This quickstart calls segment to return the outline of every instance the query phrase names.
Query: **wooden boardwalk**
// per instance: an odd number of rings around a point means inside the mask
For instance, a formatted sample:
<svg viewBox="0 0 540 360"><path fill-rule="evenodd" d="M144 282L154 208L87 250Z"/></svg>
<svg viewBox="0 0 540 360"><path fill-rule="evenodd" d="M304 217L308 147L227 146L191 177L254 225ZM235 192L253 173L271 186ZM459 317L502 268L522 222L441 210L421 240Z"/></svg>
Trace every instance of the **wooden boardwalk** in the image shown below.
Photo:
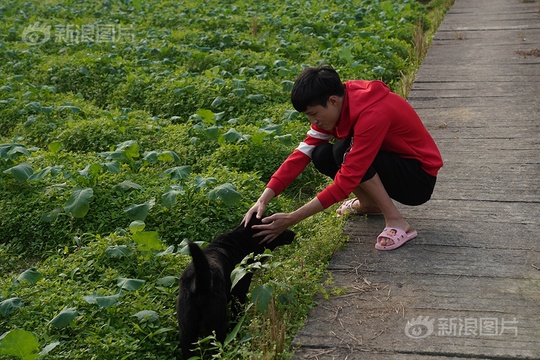
<svg viewBox="0 0 540 360"><path fill-rule="evenodd" d="M445 162L432 201L418 207L399 207L419 234L417 238L396 251L380 252L374 249L375 238L385 225L382 218L350 217L346 230L350 242L334 255L329 267L336 293L327 300L321 299L294 340L297 349L295 359L540 359L540 2L531 0L456 0L437 33L418 74L409 99L438 143Z"/></svg>

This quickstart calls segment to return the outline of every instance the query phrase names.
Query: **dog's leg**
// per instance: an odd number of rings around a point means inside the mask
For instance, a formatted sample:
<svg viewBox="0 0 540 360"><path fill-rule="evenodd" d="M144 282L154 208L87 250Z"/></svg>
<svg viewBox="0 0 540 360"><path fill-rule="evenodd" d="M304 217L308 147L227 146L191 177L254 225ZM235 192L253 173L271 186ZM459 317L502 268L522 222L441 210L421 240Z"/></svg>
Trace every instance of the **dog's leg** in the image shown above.
<svg viewBox="0 0 540 360"><path fill-rule="evenodd" d="M231 319L234 325L236 324L240 318L242 314L244 306L247 300L247 296L253 275L254 274L248 273L239 281L231 291Z"/></svg>

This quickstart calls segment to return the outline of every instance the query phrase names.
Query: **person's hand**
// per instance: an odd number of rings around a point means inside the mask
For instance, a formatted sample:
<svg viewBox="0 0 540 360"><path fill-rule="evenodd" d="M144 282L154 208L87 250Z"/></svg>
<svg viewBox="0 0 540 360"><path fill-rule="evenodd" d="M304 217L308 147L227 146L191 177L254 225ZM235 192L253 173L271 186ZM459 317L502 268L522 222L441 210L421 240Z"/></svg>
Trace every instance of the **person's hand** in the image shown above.
<svg viewBox="0 0 540 360"><path fill-rule="evenodd" d="M258 219L261 219L266 209L266 206L275 195L275 193L271 188L266 188L261 195L254 205L250 208L244 217L242 222L246 228L254 213Z"/></svg>
<svg viewBox="0 0 540 360"><path fill-rule="evenodd" d="M263 237L259 243L259 244L263 244L268 243L272 241L284 231L289 227L295 224L290 213L277 213L270 216L266 217L262 219L263 225L253 225L253 229L261 230L253 236L257 237Z"/></svg>
<svg viewBox="0 0 540 360"><path fill-rule="evenodd" d="M262 203L258 200L248 211L245 215L241 223L242 223L246 228L254 213L258 219L261 219L266 209L266 205Z"/></svg>

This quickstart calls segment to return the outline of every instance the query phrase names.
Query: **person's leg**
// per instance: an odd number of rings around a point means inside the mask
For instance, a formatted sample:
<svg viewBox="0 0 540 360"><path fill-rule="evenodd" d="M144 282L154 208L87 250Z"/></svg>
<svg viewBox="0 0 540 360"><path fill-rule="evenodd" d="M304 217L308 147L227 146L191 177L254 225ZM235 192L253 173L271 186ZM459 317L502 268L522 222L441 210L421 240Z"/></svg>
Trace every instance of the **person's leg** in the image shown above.
<svg viewBox="0 0 540 360"><path fill-rule="evenodd" d="M354 192L357 197L367 196L366 201L373 201L383 214L385 221L386 227L391 227L403 230L403 231L408 232L412 229L409 224L403 217L388 194L378 174L376 174L371 178L361 183L357 189ZM383 237L380 242L380 245L385 246L389 246L394 244L392 239Z"/></svg>
<svg viewBox="0 0 540 360"><path fill-rule="evenodd" d="M417 160L401 158L397 154L386 152L380 152L367 172L358 188L354 191L355 195L360 196L367 194L367 202L371 198L379 207L385 217L386 227L401 229L406 233L410 231L411 227L398 210L393 201L394 200L404 204L413 206L422 204L429 200L434 188L436 178L424 172L421 168L420 164ZM392 239L383 237L380 242L380 246L389 246L394 244Z"/></svg>
<svg viewBox="0 0 540 360"><path fill-rule="evenodd" d="M329 176L333 179L341 166L347 153L350 149L351 145L351 138L336 141L334 145L326 144L315 149L313 158L315 166L321 172ZM345 201L341 207L336 210L338 215L342 215L347 211L353 210L352 211L359 214L378 214L382 212L376 203L362 188L358 187L353 193L356 195L356 199L349 200ZM326 165L326 169L332 167L332 172L323 172L324 166L317 167L315 159L319 160L331 165ZM333 161L329 158L331 154L328 154L329 149L331 149L325 145L331 146L332 151ZM321 152L326 154L324 156L320 156Z"/></svg>
<svg viewBox="0 0 540 360"><path fill-rule="evenodd" d="M313 164L318 171L323 174L332 178L333 179L338 171L341 164L340 162L339 165L335 162L333 150L333 144L328 143L324 143L316 147L313 151L312 156L312 160Z"/></svg>
<svg viewBox="0 0 540 360"><path fill-rule="evenodd" d="M397 154L389 152L380 152L377 156L370 169L378 174L389 196L393 199L405 205L414 206L420 205L426 202L430 199L434 189L436 178L426 173L422 168L418 160L402 158ZM367 174L363 179L368 179Z"/></svg>

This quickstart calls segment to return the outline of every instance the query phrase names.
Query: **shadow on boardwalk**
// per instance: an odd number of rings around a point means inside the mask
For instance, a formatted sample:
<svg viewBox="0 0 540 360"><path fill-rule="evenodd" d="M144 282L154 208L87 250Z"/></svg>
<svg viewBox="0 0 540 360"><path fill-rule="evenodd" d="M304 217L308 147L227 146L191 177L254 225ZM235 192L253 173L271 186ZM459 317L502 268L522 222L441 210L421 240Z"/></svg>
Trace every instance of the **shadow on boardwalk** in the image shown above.
<svg viewBox="0 0 540 360"><path fill-rule="evenodd" d="M374 249L375 238L385 225L382 218L351 217L346 228L350 240L343 250L336 253L329 267L337 288L346 289L346 294L320 301L295 339L296 359L441 359L450 358L519 359L540 358L540 61L540 2L528 0L456 0L438 31L418 74L409 99L438 143L445 162L432 200L421 207L399 207L419 234L417 238L396 251L380 252Z"/></svg>

